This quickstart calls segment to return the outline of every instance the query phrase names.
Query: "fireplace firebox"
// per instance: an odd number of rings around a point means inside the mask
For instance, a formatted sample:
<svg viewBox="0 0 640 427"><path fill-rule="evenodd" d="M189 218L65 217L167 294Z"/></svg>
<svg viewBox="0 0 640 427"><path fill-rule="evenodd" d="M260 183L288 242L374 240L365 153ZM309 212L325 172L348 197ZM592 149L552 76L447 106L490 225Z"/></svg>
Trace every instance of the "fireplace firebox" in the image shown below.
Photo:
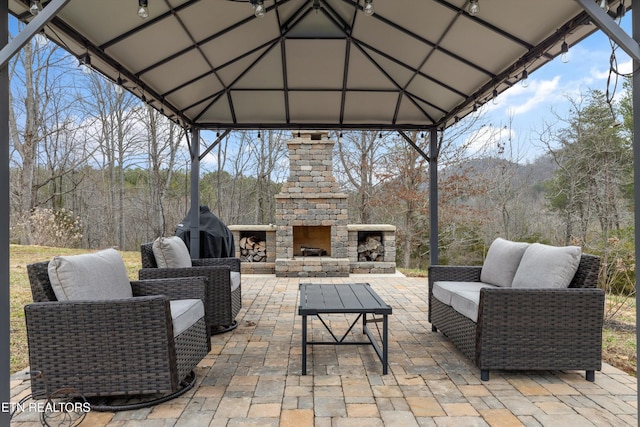
<svg viewBox="0 0 640 427"><path fill-rule="evenodd" d="M331 256L331 226L293 226L293 240L294 256Z"/></svg>

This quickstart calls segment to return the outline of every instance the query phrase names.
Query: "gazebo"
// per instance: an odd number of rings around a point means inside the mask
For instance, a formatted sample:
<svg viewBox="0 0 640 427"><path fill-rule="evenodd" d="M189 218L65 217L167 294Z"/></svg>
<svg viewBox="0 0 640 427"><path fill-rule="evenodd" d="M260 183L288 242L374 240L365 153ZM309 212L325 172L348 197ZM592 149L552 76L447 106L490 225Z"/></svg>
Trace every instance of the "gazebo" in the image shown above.
<svg viewBox="0 0 640 427"><path fill-rule="evenodd" d="M631 8L631 1L558 0L514 1L474 0L52 0L0 0L0 13L13 15L28 25L9 43L6 19L0 28L0 123L8 123L8 61L23 45L40 32L78 58L80 62L133 93L190 132L192 206L194 230L190 235L196 258L199 234L197 230L199 162L231 129L319 129L339 130L360 129L396 131L426 158L430 166L431 236L437 236L437 197L438 134L601 28L636 61L640 61L640 11L633 10L634 38L626 34L613 20ZM0 314L0 340L4 345L0 358L1 382L0 403L9 401L9 133L7 125L0 126L0 200L5 207L0 214ZM417 129L430 134L429 152L422 152L404 132ZM218 140L201 153L200 130L219 130ZM640 112L640 80L634 75L634 107ZM437 239L431 239L431 264L438 264ZM640 161L640 136L634 136L635 165ZM636 225L640 224L640 213L636 210ZM640 173L635 174L636 183L640 184Z"/></svg>

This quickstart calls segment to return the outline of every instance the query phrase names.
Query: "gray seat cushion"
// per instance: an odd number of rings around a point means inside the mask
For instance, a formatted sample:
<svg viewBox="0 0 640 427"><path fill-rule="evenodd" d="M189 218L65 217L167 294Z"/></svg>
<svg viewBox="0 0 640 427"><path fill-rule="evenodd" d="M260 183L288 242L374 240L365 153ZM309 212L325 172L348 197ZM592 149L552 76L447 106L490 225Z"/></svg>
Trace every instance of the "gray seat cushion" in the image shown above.
<svg viewBox="0 0 640 427"><path fill-rule="evenodd" d="M433 284L432 292L433 296L441 302L449 306L452 306L452 296L457 293L465 291L476 291L479 293L480 289L488 287L494 288L497 286L481 282L469 282L447 281L438 281Z"/></svg>
<svg viewBox="0 0 640 427"><path fill-rule="evenodd" d="M69 256L56 256L48 263L48 274L54 292L58 301L98 300L104 300L126 298L132 297L132 291L124 261L116 249L108 249L94 253Z"/></svg>
<svg viewBox="0 0 640 427"><path fill-rule="evenodd" d="M230 271L231 291L232 292L236 290L240 286L241 280L241 274L238 272L234 271Z"/></svg>
<svg viewBox="0 0 640 427"><path fill-rule="evenodd" d="M172 319L174 337L177 337L189 328L196 322L204 316L204 303L199 299L183 299L179 300L174 300L170 301L170 307Z"/></svg>
<svg viewBox="0 0 640 427"><path fill-rule="evenodd" d="M474 322L477 322L479 305L480 291L479 289L476 291L459 291L452 295L451 303L451 307L458 312Z"/></svg>
<svg viewBox="0 0 640 427"><path fill-rule="evenodd" d="M529 244L524 242L514 242L500 238L496 238L492 243L489 249L482 268L480 279L483 282L492 284L497 286L508 287L512 286L513 279L523 256Z"/></svg>

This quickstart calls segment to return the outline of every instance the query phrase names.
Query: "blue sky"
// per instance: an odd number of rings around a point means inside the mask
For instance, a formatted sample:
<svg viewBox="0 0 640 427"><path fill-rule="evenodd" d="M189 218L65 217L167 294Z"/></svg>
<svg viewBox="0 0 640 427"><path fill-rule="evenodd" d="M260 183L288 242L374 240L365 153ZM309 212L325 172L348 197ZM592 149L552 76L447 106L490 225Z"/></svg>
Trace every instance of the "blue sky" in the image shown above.
<svg viewBox="0 0 640 427"><path fill-rule="evenodd" d="M518 152L515 160L524 161L531 160L540 155L542 149L538 134L544 125L555 120L553 111L562 116L566 116L569 106L567 96L575 98L589 89L598 89L606 92L612 46L608 38L601 30L569 49L569 63L564 63L558 58L529 75L529 86L525 88L518 84L501 94L497 99L497 106L490 103L484 107L484 120L489 124L480 132L488 137L479 137L474 146L480 146L490 135L495 139L496 133L506 139L510 133L502 129L511 122L511 139ZM615 50L619 72L628 73L632 70L632 62L629 57L621 48ZM629 12L622 21L622 27L630 34L631 18ZM616 98L622 94L622 78L617 85ZM609 85L610 90L614 89L613 85Z"/></svg>

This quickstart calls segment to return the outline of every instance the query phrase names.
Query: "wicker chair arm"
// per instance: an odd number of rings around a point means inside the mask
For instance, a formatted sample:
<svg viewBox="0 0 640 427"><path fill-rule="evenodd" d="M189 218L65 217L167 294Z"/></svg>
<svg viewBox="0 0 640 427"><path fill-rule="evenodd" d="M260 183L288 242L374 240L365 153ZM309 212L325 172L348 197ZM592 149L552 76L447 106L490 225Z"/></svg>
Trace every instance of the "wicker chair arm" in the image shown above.
<svg viewBox="0 0 640 427"><path fill-rule="evenodd" d="M531 319L544 320L548 315L568 317L574 317L579 320L590 319L596 319L600 325L603 320L605 295L603 289L591 288L534 289L524 288L482 288L480 292L480 311L479 315L499 317L503 319L513 316L513 321L520 321L524 324L531 324ZM530 319L521 319L526 316Z"/></svg>
<svg viewBox="0 0 640 427"><path fill-rule="evenodd" d="M169 303L166 297L154 296L113 300L85 301L43 302L29 304L24 307L31 368L32 372L42 372L46 381L48 371L54 378L73 378L74 384L84 384L80 389L120 389L117 385L110 388L109 383L115 383L123 377L138 376L150 366L158 366L158 371L148 374L161 376L178 375L169 368L170 353L175 348ZM49 386L54 389L66 385L49 382Z"/></svg>
<svg viewBox="0 0 640 427"><path fill-rule="evenodd" d="M194 277L168 278L166 279L152 279L133 281L131 283L134 296L165 295L171 300L182 299L199 299L206 301L208 294L207 278L203 276L196 276Z"/></svg>
<svg viewBox="0 0 640 427"><path fill-rule="evenodd" d="M228 257L230 258L205 258L192 260L193 266L215 266L226 267L233 271L240 272L241 267L241 263L239 258Z"/></svg>
<svg viewBox="0 0 640 427"><path fill-rule="evenodd" d="M203 276L207 278L209 292L214 292L218 295L230 295L231 289L230 269L223 266L210 266L208 267L165 268L144 268L139 270L139 277L141 280L150 279L162 279L184 277L198 277Z"/></svg>
<svg viewBox="0 0 640 427"><path fill-rule="evenodd" d="M479 282L482 268L481 266L457 266L431 265L428 270L429 290L431 291L434 282L439 281L452 281L475 282Z"/></svg>
<svg viewBox="0 0 640 427"><path fill-rule="evenodd" d="M513 359L522 360L523 353L530 361L532 368L542 359L548 359L553 352L559 353L550 357L561 361L563 357L575 357L574 348L588 348L594 354L584 355L583 359L593 360L594 369L598 369L600 359L605 296L601 289L587 288L543 289L486 288L481 290L477 326L477 353L482 360L476 361L481 369L486 366L510 368L499 363L508 363L510 354L519 354Z"/></svg>

